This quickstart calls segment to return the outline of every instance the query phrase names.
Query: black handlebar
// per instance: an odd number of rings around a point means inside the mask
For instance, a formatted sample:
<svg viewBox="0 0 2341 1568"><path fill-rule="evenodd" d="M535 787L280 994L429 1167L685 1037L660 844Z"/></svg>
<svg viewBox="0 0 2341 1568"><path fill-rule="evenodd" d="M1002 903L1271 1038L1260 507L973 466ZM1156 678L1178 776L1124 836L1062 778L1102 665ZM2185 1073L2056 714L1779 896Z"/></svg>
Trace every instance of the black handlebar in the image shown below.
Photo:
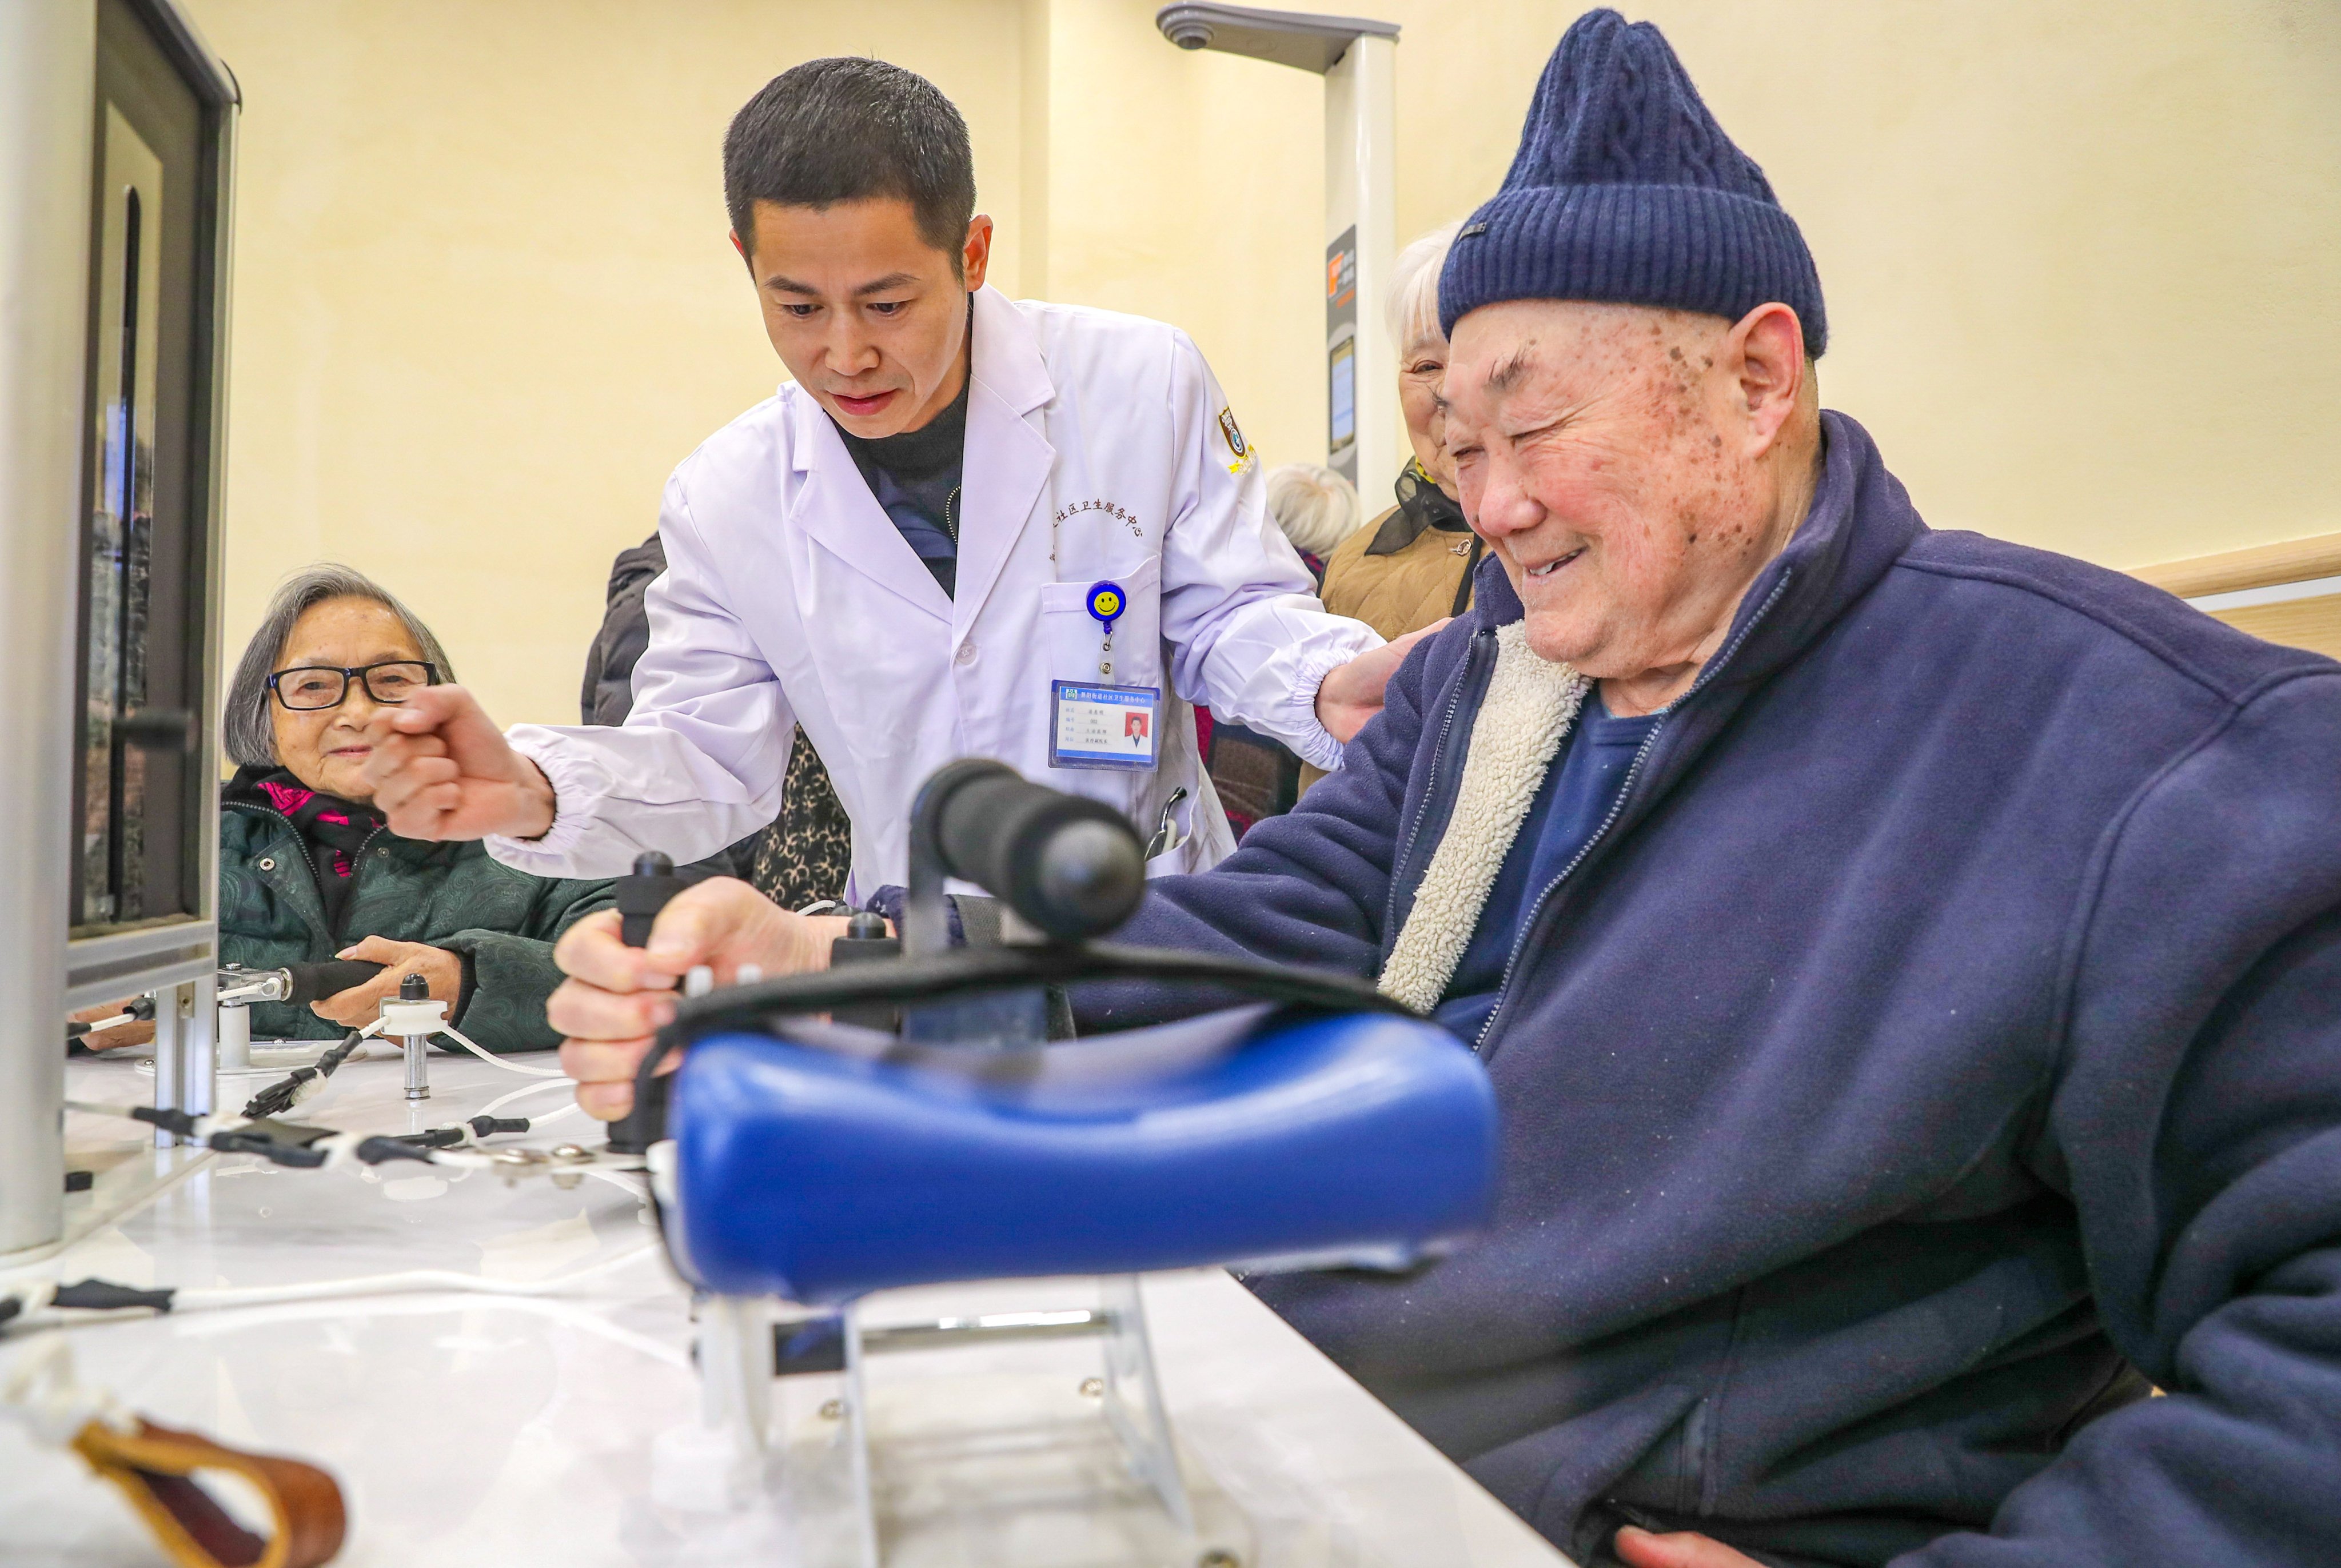
<svg viewBox="0 0 2341 1568"><path fill-rule="evenodd" d="M354 959L335 959L286 966L291 988L286 1000L293 1005L304 1006L372 981L386 966L376 962Z"/></svg>
<svg viewBox="0 0 2341 1568"><path fill-rule="evenodd" d="M950 764L925 781L914 803L911 821L912 894L918 894L922 851L937 859L941 874L981 886L1052 941L1073 941L1102 936L1126 921L1142 898L1145 883L1143 848L1130 823L1105 803L1030 782L1002 763L971 759Z"/></svg>
<svg viewBox="0 0 2341 1568"><path fill-rule="evenodd" d="M677 873L670 857L654 850L637 856L632 874L618 879L613 894L620 914L622 940L629 947L646 947L658 912L692 880ZM645 1077L637 1080L634 1104L626 1116L609 1125L607 1147L617 1154L642 1154L664 1136L670 1078Z"/></svg>

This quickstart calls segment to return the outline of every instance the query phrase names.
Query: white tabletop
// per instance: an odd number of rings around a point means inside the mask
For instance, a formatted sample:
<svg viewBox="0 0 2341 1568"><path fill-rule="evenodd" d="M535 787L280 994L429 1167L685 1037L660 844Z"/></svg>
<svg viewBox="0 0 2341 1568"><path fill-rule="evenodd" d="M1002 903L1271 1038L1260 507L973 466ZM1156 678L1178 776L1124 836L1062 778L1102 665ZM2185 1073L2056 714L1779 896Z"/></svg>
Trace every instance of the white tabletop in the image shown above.
<svg viewBox="0 0 2341 1568"><path fill-rule="evenodd" d="M349 1503L351 1533L338 1563L359 1568L467 1564L651 1564L783 1562L766 1537L662 1503L652 1488L653 1437L697 1420L687 1296L655 1250L553 1297L500 1297L453 1292L267 1305L111 1322L66 1330L79 1377L164 1424L190 1426L235 1446L303 1457L334 1473ZM1566 1561L1221 1272L1189 1271L1148 1276L1145 1295L1167 1402L1193 1484L1231 1499L1252 1517L1260 1563L1524 1567ZM134 1124L73 1115L66 1132L75 1165L105 1166L108 1190L166 1177L159 1196L121 1222L98 1226L43 1269L147 1287L290 1284L433 1266L515 1281L563 1275L654 1236L632 1177L604 1176L563 1192L541 1176L509 1186L493 1175L402 1164L365 1170L281 1170L247 1156L155 1156ZM69 1455L36 1447L14 1424L0 1423L0 1557L15 1568L126 1568L165 1561L121 1500ZM409 1107L394 1059L355 1059L294 1117L342 1130L395 1132L453 1122L529 1081L464 1057L433 1060L433 1099ZM75 1061L68 1092L77 1099L139 1104L153 1088L126 1061ZM600 1128L573 1111L516 1141L600 1143ZM520 1099L498 1114L547 1113L570 1102L558 1086ZM0 1369L28 1345L20 1336L0 1342ZM258 1084L223 1088L231 1104Z"/></svg>

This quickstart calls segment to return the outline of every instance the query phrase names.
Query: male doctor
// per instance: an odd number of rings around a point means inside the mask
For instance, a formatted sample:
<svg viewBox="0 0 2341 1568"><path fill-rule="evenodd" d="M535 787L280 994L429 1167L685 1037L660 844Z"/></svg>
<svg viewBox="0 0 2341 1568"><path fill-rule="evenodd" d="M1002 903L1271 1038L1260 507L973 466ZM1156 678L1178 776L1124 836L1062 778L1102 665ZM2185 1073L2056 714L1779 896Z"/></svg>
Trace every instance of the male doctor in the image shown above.
<svg viewBox="0 0 2341 1568"><path fill-rule="evenodd" d="M1202 357L1182 332L1140 317L1008 299L984 285L993 223L977 213L968 132L956 108L924 78L874 59L832 58L802 64L769 83L732 120L723 151L732 241L749 265L771 340L793 379L684 459L666 486L660 526L668 568L647 593L652 641L635 670L633 711L623 729L518 726L504 737L460 688L436 688L384 714L365 770L393 832L424 840L485 838L499 861L541 875L616 875L646 848L685 860L709 855L775 818L794 725L805 728L853 823L853 889L905 881L908 809L921 780L955 757L996 757L1032 778L1108 802L1151 835L1168 812L1174 828L1151 871L1203 870L1233 847L1195 745L1189 701L1276 736L1319 767L1338 767L1341 743L1373 714L1406 648L1320 608L1305 569L1266 514L1258 465Z"/></svg>

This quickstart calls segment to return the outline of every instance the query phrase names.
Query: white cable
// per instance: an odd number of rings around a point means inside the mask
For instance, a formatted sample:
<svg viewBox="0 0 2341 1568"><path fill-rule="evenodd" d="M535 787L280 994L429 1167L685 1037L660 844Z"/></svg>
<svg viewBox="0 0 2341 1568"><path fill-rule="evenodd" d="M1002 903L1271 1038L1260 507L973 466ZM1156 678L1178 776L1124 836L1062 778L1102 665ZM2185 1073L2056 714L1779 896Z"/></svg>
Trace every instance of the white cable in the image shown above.
<svg viewBox="0 0 2341 1568"><path fill-rule="evenodd" d="M65 1446L94 1420L123 1432L135 1430L135 1419L108 1390L89 1388L76 1380L70 1348L62 1338L52 1338L24 1352L10 1366L7 1377L0 1382L0 1415L11 1416L38 1438L55 1447Z"/></svg>
<svg viewBox="0 0 2341 1568"><path fill-rule="evenodd" d="M17 1305L19 1315L28 1315L41 1311L48 1305L58 1285L57 1279L45 1277L23 1282L0 1292L0 1301L15 1301ZM0 1384L0 1404L10 1400L12 1385Z"/></svg>
<svg viewBox="0 0 2341 1568"><path fill-rule="evenodd" d="M68 1110L133 1120L142 1120L134 1114L140 1107L66 1098L61 1103ZM197 1143L203 1142L214 1131L233 1129L246 1125L242 1117L198 1116L194 1117L185 1136Z"/></svg>
<svg viewBox="0 0 2341 1568"><path fill-rule="evenodd" d="M551 1087L561 1087L554 1079L547 1079L523 1086L491 1102L475 1114L483 1116L492 1116L503 1106L526 1096ZM543 1117L532 1118L533 1123L544 1120L564 1113L556 1111Z"/></svg>
<svg viewBox="0 0 2341 1568"><path fill-rule="evenodd" d="M336 1168L347 1163L354 1157L356 1146L371 1134L341 1132L315 1141L307 1146L314 1152L321 1153L324 1157L324 1168Z"/></svg>
<svg viewBox="0 0 2341 1568"><path fill-rule="evenodd" d="M226 991L217 993L214 998L215 1004L224 1005L247 998L263 996L273 987L270 984L264 983L236 987Z"/></svg>
<svg viewBox="0 0 2341 1568"><path fill-rule="evenodd" d="M581 1107L573 1101L543 1116L530 1118L532 1132L554 1120L580 1110Z"/></svg>
<svg viewBox="0 0 2341 1568"><path fill-rule="evenodd" d="M503 1060L477 1045L449 1024L442 1023L434 1032L451 1038L465 1049L491 1065L516 1074L552 1078L566 1078L565 1070L560 1067L543 1068L523 1067Z"/></svg>
<svg viewBox="0 0 2341 1568"><path fill-rule="evenodd" d="M429 1163L461 1169L481 1169L493 1168L495 1163L493 1154L477 1143L475 1138L467 1138L466 1145L432 1150Z"/></svg>
<svg viewBox="0 0 2341 1568"><path fill-rule="evenodd" d="M640 1202L647 1201L649 1194L647 1185L639 1185L625 1178L629 1175L640 1175L640 1172L613 1172L593 1167L584 1167L583 1175L619 1187Z"/></svg>
<svg viewBox="0 0 2341 1568"><path fill-rule="evenodd" d="M344 1298L417 1291L460 1291L502 1295L534 1296L554 1295L573 1285L605 1275L655 1251L659 1243L649 1241L567 1274L539 1281L504 1281L448 1270L420 1270L296 1285L180 1290L172 1296L173 1312L221 1309L289 1302Z"/></svg>
<svg viewBox="0 0 2341 1568"><path fill-rule="evenodd" d="M85 1034L91 1034L140 1021L134 1013L125 1012L119 1015L87 1025Z"/></svg>

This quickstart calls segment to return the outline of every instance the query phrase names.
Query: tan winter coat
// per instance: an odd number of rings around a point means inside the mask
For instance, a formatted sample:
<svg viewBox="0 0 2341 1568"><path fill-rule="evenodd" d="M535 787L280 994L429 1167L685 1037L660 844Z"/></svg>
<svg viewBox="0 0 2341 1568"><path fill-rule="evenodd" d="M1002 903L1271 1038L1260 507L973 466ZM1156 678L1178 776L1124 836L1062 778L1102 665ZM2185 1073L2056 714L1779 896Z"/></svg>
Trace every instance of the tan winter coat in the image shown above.
<svg viewBox="0 0 2341 1568"><path fill-rule="evenodd" d="M1456 594L1470 555L1471 535L1427 527L1394 550L1372 551L1401 519L1395 505L1346 539L1329 557L1320 597L1329 611L1362 620L1390 640L1454 613Z"/></svg>
<svg viewBox="0 0 2341 1568"><path fill-rule="evenodd" d="M1461 607L1455 603L1466 570L1474 562L1473 536L1426 526L1407 539L1408 520L1395 505L1343 541L1328 560L1320 598L1330 611L1363 621L1390 640L1470 607L1468 589ZM1304 763L1300 786L1303 794L1325 773Z"/></svg>

